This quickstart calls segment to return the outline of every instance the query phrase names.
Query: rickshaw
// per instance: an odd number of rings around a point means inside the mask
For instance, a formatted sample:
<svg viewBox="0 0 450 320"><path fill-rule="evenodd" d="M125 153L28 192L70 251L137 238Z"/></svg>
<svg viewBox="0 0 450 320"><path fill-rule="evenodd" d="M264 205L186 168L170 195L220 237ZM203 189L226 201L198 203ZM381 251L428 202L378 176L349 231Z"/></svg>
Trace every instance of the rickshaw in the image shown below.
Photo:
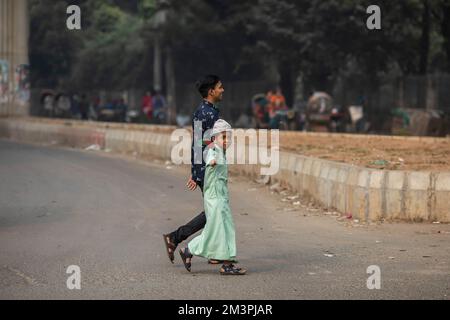
<svg viewBox="0 0 450 320"><path fill-rule="evenodd" d="M306 110L306 126L308 131L314 131L325 132L329 131L330 123L332 119L333 107L333 100L330 95L324 92L314 92L308 100Z"/></svg>

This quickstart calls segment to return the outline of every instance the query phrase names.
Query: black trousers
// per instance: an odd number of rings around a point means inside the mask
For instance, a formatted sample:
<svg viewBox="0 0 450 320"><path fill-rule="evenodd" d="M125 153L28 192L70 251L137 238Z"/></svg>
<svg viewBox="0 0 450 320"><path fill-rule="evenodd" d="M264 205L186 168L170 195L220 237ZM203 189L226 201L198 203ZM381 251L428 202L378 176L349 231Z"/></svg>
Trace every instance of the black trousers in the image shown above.
<svg viewBox="0 0 450 320"><path fill-rule="evenodd" d="M204 211L203 211L195 217L185 225L181 226L176 230L169 234L171 239L175 245L177 245L186 239L200 230L203 229L206 223L206 216ZM203 196L203 183L199 183L198 185L199 186Z"/></svg>

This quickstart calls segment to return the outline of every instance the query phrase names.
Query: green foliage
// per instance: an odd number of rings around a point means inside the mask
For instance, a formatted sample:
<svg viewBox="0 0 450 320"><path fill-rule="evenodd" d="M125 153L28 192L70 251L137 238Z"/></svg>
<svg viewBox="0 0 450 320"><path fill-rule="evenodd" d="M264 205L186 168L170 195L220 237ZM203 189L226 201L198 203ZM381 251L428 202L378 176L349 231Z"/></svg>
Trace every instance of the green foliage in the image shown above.
<svg viewBox="0 0 450 320"><path fill-rule="evenodd" d="M66 9L68 5L68 1L37 0L31 0L29 5L30 11L30 52L31 80L34 85L44 87L46 86L53 87L58 85L59 79L66 77L70 74L71 66L76 56L78 48L81 46L82 40L79 34L67 30L66 25Z"/></svg>
<svg viewBox="0 0 450 320"><path fill-rule="evenodd" d="M145 50L145 44L139 33L142 27L142 21L138 18L122 11L116 7L104 3L94 11L92 27L88 30L85 38L83 47L79 50L76 62L75 62L71 79L72 83L83 89L93 87L101 89L111 89L113 88L122 89L136 86L140 77L143 77L143 73L140 68Z"/></svg>
<svg viewBox="0 0 450 320"><path fill-rule="evenodd" d="M156 10L156 0L142 0L140 1L139 2L139 15L144 18L142 19L148 20L152 17Z"/></svg>
<svg viewBox="0 0 450 320"><path fill-rule="evenodd" d="M362 81L373 82L381 75L397 70L404 75L422 73L421 62L425 61L429 71L450 69L450 5L447 0L407 0L403 1L377 0L382 12L382 30L371 31L366 28L366 8L373 3L368 0L188 0L140 0L78 1L82 11L82 31L76 32L65 29L65 9L70 1L30 0L31 31L30 44L32 74L34 83L60 86L62 77L71 86L82 88L112 88L149 87L151 82L154 38L158 36L164 49L170 47L174 58L177 80L189 82L205 72L217 73L227 80L241 80L260 79L268 65L273 64L289 82L301 72L307 88L330 88L339 76L356 77ZM165 11L165 23L155 27L155 19L162 16ZM430 11L430 25L425 25L426 2Z"/></svg>

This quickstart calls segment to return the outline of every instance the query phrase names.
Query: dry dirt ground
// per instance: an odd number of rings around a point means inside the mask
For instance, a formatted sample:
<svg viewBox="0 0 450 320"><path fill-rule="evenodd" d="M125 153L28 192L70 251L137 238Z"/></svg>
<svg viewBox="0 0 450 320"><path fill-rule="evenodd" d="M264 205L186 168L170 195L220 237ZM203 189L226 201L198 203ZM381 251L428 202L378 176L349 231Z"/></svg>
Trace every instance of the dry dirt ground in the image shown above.
<svg viewBox="0 0 450 320"><path fill-rule="evenodd" d="M311 133L288 131L281 131L280 136L280 150L341 162L372 168L392 170L439 171L450 171L450 137L445 138L415 137L371 136L351 134ZM115 123L75 121L35 118L29 118L33 121L55 123L72 123L72 125L89 127L127 129L170 134L177 127L161 125L154 126L133 124L132 125Z"/></svg>
<svg viewBox="0 0 450 320"><path fill-rule="evenodd" d="M280 149L284 151L292 152L325 159L353 164L371 168L395 170L411 170L450 171L450 138L418 138L398 137L394 138L386 136L376 137L323 134L325 135L303 135L300 133L294 136L290 135L283 135L283 132L280 136Z"/></svg>

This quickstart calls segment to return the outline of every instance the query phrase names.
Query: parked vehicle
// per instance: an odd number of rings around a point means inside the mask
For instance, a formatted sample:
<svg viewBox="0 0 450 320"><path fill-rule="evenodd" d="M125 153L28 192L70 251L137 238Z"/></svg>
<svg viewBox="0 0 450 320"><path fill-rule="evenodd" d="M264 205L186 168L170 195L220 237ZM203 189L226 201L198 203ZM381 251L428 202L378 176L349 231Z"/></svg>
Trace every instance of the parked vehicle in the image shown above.
<svg viewBox="0 0 450 320"><path fill-rule="evenodd" d="M110 101L105 104L100 106L98 112L98 121L124 122L126 121L127 107L122 99Z"/></svg>
<svg viewBox="0 0 450 320"><path fill-rule="evenodd" d="M54 90L46 89L41 92L40 97L42 115L47 117L70 118L73 116L72 111L72 104L70 98L67 94L63 93L56 93Z"/></svg>
<svg viewBox="0 0 450 320"><path fill-rule="evenodd" d="M324 92L315 92L308 100L306 111L306 129L309 131L314 131L325 132L329 131L331 118L331 114L333 109L333 100L331 96Z"/></svg>

